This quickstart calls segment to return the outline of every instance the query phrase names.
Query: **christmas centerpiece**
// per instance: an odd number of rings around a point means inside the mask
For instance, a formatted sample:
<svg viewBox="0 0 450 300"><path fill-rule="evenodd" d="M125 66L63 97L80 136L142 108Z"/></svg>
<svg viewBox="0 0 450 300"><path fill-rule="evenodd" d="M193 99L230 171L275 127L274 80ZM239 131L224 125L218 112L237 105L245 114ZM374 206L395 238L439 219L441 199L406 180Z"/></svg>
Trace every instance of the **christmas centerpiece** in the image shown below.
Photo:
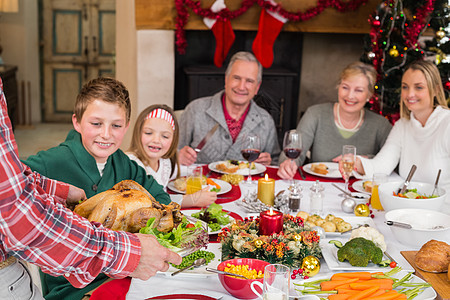
<svg viewBox="0 0 450 300"><path fill-rule="evenodd" d="M242 221L238 221L229 227L223 229L219 235L219 239L222 245L222 260L237 258L254 258L274 263L278 263L297 268L302 266L304 258L311 256L318 258L322 258L322 255L319 243L320 238L314 230L306 229L302 218L285 214L283 215L282 232L275 232L269 235L264 235L260 234L260 218L247 218Z"/></svg>

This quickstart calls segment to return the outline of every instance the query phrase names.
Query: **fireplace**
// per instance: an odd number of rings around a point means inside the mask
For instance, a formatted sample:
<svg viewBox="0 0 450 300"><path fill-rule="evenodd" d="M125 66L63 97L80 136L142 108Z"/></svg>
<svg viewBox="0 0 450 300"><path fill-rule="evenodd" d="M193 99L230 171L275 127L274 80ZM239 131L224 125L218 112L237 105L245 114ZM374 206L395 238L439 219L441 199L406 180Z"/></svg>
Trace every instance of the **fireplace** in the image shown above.
<svg viewBox="0 0 450 300"><path fill-rule="evenodd" d="M185 55L175 54L175 110L184 109L189 102L196 98L211 95L223 89L224 83L224 72L231 56L238 51L251 51L252 44L257 32L247 31L235 31L236 39L222 67L218 68L213 64L215 41L212 31L186 31L186 37L188 44ZM273 116L277 129L279 142L281 146L283 137L285 131L296 127L297 123L298 100L300 81L303 36L302 32L281 32L274 45L274 61L271 67L263 70L263 78L260 90L255 98L256 103L267 110Z"/></svg>

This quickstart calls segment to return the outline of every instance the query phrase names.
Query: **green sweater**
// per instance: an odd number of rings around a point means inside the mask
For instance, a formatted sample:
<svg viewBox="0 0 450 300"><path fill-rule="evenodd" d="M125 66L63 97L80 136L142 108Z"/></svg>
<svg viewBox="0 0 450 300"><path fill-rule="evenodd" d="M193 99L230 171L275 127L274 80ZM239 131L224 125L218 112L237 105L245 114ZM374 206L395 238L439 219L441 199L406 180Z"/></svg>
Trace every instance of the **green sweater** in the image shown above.
<svg viewBox="0 0 450 300"><path fill-rule="evenodd" d="M146 175L146 171L128 158L121 150L118 150L112 155L108 159L103 172L103 176L100 176L95 159L89 154L82 144L80 134L72 129L63 143L58 146L45 151L41 151L24 161L32 170L50 178L65 182L81 188L85 191L87 198L91 197L98 193L105 191L113 187L117 183L123 180L134 180L148 190L151 195L160 203L167 204L171 202L169 195L165 192L162 186L157 183L152 176ZM46 300L52 299L59 300L63 299L78 300L82 298L84 294L102 284L108 277L101 273L94 281L84 288L80 289L74 287L62 276L58 277L54 277L41 272L42 285L44 294Z"/></svg>

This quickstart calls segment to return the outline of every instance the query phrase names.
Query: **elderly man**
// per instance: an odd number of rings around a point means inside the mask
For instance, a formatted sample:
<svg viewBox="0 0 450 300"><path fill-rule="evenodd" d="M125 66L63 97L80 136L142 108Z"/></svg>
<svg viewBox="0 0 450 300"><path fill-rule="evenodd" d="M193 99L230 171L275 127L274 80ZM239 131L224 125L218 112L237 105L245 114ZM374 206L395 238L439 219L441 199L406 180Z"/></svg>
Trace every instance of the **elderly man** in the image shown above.
<svg viewBox="0 0 450 300"><path fill-rule="evenodd" d="M225 73L225 90L211 96L197 99L188 104L180 119L180 125L179 160L182 165L190 165L194 163L208 163L221 160L231 159L238 160L242 159L241 151L244 145L246 135L251 133L256 134L260 137L261 145L261 153L255 162L270 165L273 160L277 160L280 150L277 140L276 128L273 119L267 111L260 107L252 100L258 91L262 81L262 67L254 55L248 52L237 52L231 59ZM194 149L208 132L218 122L219 127L198 154Z"/></svg>

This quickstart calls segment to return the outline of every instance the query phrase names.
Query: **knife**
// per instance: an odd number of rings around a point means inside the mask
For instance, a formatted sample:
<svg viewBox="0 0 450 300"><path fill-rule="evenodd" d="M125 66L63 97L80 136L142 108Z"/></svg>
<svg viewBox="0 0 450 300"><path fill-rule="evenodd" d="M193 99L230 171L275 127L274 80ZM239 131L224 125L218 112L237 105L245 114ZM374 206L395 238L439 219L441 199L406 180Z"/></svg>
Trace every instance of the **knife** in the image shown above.
<svg viewBox="0 0 450 300"><path fill-rule="evenodd" d="M306 180L306 178L302 170L302 168L300 165L298 168L298 171L300 175L303 180Z"/></svg>
<svg viewBox="0 0 450 300"><path fill-rule="evenodd" d="M399 189L398 193L402 194L406 191L407 187L417 168L417 166L416 165L412 165L411 169L401 189Z"/></svg>
<svg viewBox="0 0 450 300"><path fill-rule="evenodd" d="M208 140L215 132L219 126L218 122L205 136L200 142L194 149L198 154L204 146Z"/></svg>

